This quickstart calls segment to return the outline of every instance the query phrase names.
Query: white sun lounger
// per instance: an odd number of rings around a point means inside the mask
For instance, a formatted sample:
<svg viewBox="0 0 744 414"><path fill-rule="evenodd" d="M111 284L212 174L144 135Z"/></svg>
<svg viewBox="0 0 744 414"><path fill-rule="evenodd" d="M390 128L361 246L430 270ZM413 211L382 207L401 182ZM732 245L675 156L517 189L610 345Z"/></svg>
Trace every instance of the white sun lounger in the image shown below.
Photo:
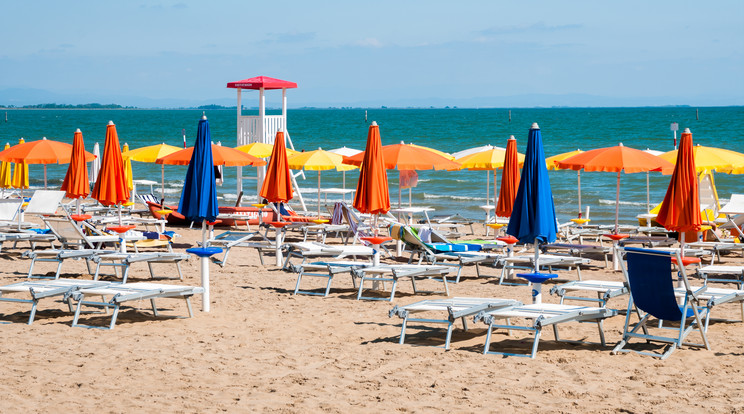
<svg viewBox="0 0 744 414"><path fill-rule="evenodd" d="M395 294L398 280L405 278L410 279L414 293L427 293L444 294L449 296L449 291L447 279L447 274L452 270L452 266L432 265L412 265L388 265L372 266L352 269L352 275L360 279L358 290L357 299L393 301ZM373 282L373 287L380 282L392 282L391 292L389 298L381 297L363 296L364 284L369 281ZM442 282L444 286L444 291L424 291L418 290L416 283L416 279L429 279Z"/></svg>
<svg viewBox="0 0 744 414"><path fill-rule="evenodd" d="M143 282L126 284L112 283L99 287L82 288L71 292L71 298L77 302L72 326L105 329L114 329L120 307L127 302L134 301L149 300L155 317L159 316L155 301L155 299L168 298L185 299L189 317L193 317L193 314L189 297L205 292L202 287L161 284ZM102 326L83 325L79 323L80 312L83 306L113 308L111 319L108 327ZM102 296L100 301L89 300L89 296Z"/></svg>
<svg viewBox="0 0 744 414"><path fill-rule="evenodd" d="M347 261L316 261L318 262L303 263L292 268L299 273L294 291L294 295L300 294L315 295L327 297L330 291L331 283L335 275L346 273L352 273L353 269L364 267L373 265L371 262ZM299 290L303 277L326 278L327 282L324 292L317 292L309 290ZM355 276L352 275L352 282L355 289L357 288Z"/></svg>
<svg viewBox="0 0 744 414"><path fill-rule="evenodd" d="M276 246L275 242L270 240L258 231L226 231L206 241L208 246L220 247L224 250L224 254L220 260L215 255L210 258L213 262L223 267L226 265L231 249L235 247L245 247L257 249L261 264L264 265L263 254L263 250L274 250Z"/></svg>
<svg viewBox="0 0 744 414"><path fill-rule="evenodd" d="M706 265L708 266L703 266L697 269L697 275L708 282L735 283L739 289L744 289L744 266L732 265Z"/></svg>
<svg viewBox="0 0 744 414"><path fill-rule="evenodd" d="M318 242L298 242L285 244L283 247L286 257L282 268L285 270L298 271L297 267L289 262L293 257L301 258L303 265L307 259L327 258L342 259L350 257L371 259L374 254L374 250L370 247L359 245L330 245Z"/></svg>
<svg viewBox="0 0 744 414"><path fill-rule="evenodd" d="M463 325L464 331L468 329L466 318L479 312L503 308L511 306L522 305L519 301L507 299L487 298L457 297L456 298L446 299L423 300L409 305L393 307L389 312L389 317L397 316L403 319L400 336L399 344L404 344L409 322L420 324L448 324L447 328L444 349L449 350L454 323L460 318ZM445 318L440 319L413 317L422 314L433 314L431 313L446 314Z"/></svg>
<svg viewBox="0 0 744 414"><path fill-rule="evenodd" d="M87 280L65 279L59 279L47 281L24 281L4 286L0 286L0 301L6 302L25 303L31 304L31 312L27 324L31 325L35 319L38 303L41 299L62 296L62 300L68 304L69 310L72 314L73 309L68 299L68 294L81 288L89 288L105 286L110 282L102 282ZM29 295L31 299L12 297L8 297L9 295Z"/></svg>
<svg viewBox="0 0 744 414"><path fill-rule="evenodd" d="M580 257L555 254L540 254L538 260L541 268L546 267L552 274L554 266L567 267L568 269L575 268L577 272L578 279L582 280L581 271L581 265L586 265L592 262L590 259ZM503 265L499 284L503 284L508 269L533 269L534 255L529 255L522 255L502 258L499 262Z"/></svg>
<svg viewBox="0 0 744 414"><path fill-rule="evenodd" d="M553 326L556 341L575 343L589 343L585 341L572 341L559 339L558 324L570 322L595 322L598 327L601 345L606 346L602 322L605 318L617 315L617 310L605 308L542 303L536 304L517 306L481 312L475 317L475 321L481 320L488 326L488 330L483 354L496 354L508 356L521 356L535 358L542 329L547 326ZM520 330L532 332L534 337L531 353L524 354L490 351L493 330L499 328L509 330ZM517 326L511 324L511 318L522 318L532 320L531 326ZM506 324L499 324L500 320L506 320Z"/></svg>

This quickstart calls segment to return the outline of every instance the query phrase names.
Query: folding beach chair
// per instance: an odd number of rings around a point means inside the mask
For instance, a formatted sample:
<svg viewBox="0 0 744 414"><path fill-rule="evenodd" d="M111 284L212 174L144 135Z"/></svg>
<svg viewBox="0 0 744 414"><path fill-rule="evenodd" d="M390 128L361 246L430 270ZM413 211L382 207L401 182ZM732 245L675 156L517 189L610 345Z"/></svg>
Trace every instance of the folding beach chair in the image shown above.
<svg viewBox="0 0 744 414"><path fill-rule="evenodd" d="M113 329L115 325L121 306L127 302L134 301L149 300L155 317L159 316L155 301L156 299L167 298L185 299L189 317L193 317L193 313L191 308L190 297L196 294L202 294L205 290L201 287L160 284L143 282L126 284L111 283L98 287L82 288L75 290L70 293L71 298L77 302L72 326L105 329ZM113 308L111 319L108 327L102 326L83 325L79 323L82 306ZM91 296L101 296L101 301L87 299Z"/></svg>
<svg viewBox="0 0 744 414"><path fill-rule="evenodd" d="M625 253L627 264L621 263L623 272L628 281L628 286L630 293L622 340L615 346L613 353L624 352L633 352L665 359L677 348L685 345L710 349L705 330L707 320L710 308L702 304L701 295L706 292L707 286L692 289L682 266L678 274L684 289L683 306L678 305L672 274L672 257L676 257L678 263L682 263L680 252L669 253L665 251L625 247L618 250ZM659 342L668 344L666 351L659 353L626 348L633 337L649 342ZM652 316L658 320L679 321L679 326L673 328L659 327L658 330L673 330L676 336L653 335L649 333L650 326L649 321ZM686 337L694 331L699 332L703 344L687 342ZM631 315L635 309L642 313L640 321L631 326L630 321Z"/></svg>
<svg viewBox="0 0 744 414"><path fill-rule="evenodd" d="M402 306L394 306L389 312L388 317L398 316L403 319L400 336L399 344L404 344L407 330L410 322L417 324L447 324L447 328L444 349L449 350L452 332L455 322L460 318L464 330L468 330L466 318L481 312L513 306L522 305L519 301L507 299L487 298L457 297L450 299L441 299L425 300ZM433 313L440 314L444 313L446 317L437 319L420 317L421 314L428 315Z"/></svg>
<svg viewBox="0 0 744 414"><path fill-rule="evenodd" d="M69 294L74 291L83 288L101 287L109 284L109 282L101 282L86 280L64 279L58 279L50 281L27 281L15 283L4 286L0 286L0 301L4 302L27 303L31 304L31 312L27 324L31 325L34 321L39 301L44 298L61 297L63 302L67 303L70 313L74 311L69 300ZM13 297L7 297L11 295L29 295L29 299Z"/></svg>
<svg viewBox="0 0 744 414"><path fill-rule="evenodd" d="M541 303L536 304L516 306L480 312L474 317L475 322L482 320L488 327L487 336L483 354L495 354L509 356L518 356L535 358L537 352L542 329L547 326L553 326L555 340L561 342L586 344L590 342L581 340L577 341L561 339L559 336L558 325L569 322L592 322L597 324L601 345L606 346L602 322L606 318L617 315L617 310L606 308ZM532 332L534 337L530 354L490 351L493 329L519 330ZM532 320L532 324L528 326L511 325L512 318L519 318ZM500 320L505 320L506 324L499 323Z"/></svg>

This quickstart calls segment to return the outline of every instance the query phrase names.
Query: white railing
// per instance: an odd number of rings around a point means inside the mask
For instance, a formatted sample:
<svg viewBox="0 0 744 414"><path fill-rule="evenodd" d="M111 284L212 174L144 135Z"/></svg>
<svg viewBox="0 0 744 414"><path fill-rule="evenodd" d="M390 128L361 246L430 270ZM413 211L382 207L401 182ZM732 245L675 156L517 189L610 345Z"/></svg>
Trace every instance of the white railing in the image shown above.
<svg viewBox="0 0 744 414"><path fill-rule="evenodd" d="M281 115L268 115L264 117L264 123L263 134L261 134L260 125L260 118L257 116L240 116L238 123L238 146L245 145L255 142L260 142L269 144L273 144L276 132L282 129L286 130L286 119Z"/></svg>

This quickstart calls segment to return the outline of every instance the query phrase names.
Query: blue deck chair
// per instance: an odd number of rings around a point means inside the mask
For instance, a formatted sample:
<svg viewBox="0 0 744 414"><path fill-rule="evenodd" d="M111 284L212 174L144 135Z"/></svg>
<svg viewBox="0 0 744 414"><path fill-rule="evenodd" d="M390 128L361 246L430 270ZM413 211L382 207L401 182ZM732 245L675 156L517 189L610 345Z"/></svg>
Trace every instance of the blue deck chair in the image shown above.
<svg viewBox="0 0 744 414"><path fill-rule="evenodd" d="M628 282L630 294L622 339L615 347L612 353L625 352L633 352L665 359L677 348L685 345L710 349L705 330L709 307L702 305L700 295L704 294L708 286L692 289L684 271L677 272L685 290L682 306L677 301L672 270L672 257L676 256L678 263L682 263L680 254L648 249L619 247L620 254L626 253L627 267L623 262L622 269ZM649 342L659 342L669 344L664 353L629 349L625 348L634 337ZM679 327L660 327L654 329L677 331L674 336L653 335L649 333L650 326L649 321L651 316L661 321L679 321ZM699 332L702 338L703 344L687 342L686 337L693 331ZM630 320L635 308L640 316L640 321L631 327Z"/></svg>

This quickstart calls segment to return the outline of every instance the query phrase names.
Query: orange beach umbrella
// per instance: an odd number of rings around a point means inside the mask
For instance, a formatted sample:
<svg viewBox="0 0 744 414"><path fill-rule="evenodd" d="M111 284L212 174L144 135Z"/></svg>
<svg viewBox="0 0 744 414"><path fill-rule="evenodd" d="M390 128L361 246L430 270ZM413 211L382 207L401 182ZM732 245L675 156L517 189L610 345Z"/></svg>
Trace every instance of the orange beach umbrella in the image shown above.
<svg viewBox="0 0 744 414"><path fill-rule="evenodd" d="M21 143L4 151L0 152L0 161L8 161L16 163L33 164L44 164L44 186L47 187L47 181L46 164L62 164L70 162L72 151L72 145L58 141L48 140L45 137L39 140ZM85 152L85 157L86 161L92 161L95 157L93 154Z"/></svg>
<svg viewBox="0 0 744 414"><path fill-rule="evenodd" d="M516 140L512 135L507 142L507 144L503 167L500 191L498 201L495 210L495 216L506 217L511 216L514 202L519 184L520 175L519 174L519 164Z"/></svg>
<svg viewBox="0 0 744 414"><path fill-rule="evenodd" d="M353 163L351 165L361 165L357 187L353 205L358 211L368 214L374 214L385 213L390 210L390 203L385 161L384 160L378 123L373 121L369 128L365 151L352 157L344 158L345 164L350 159L363 155L359 164Z"/></svg>
<svg viewBox="0 0 744 414"><path fill-rule="evenodd" d="M74 199L86 198L90 192L90 185L85 157L84 142L81 130L78 128L75 132L72 147L72 153L69 166L61 188L61 190L66 192L66 197Z"/></svg>
<svg viewBox="0 0 744 414"><path fill-rule="evenodd" d="M285 139L283 131L278 131L276 135L270 161L268 165L265 177L259 195L270 202L287 202L293 198L293 192L292 188L286 149Z"/></svg>
<svg viewBox="0 0 744 414"><path fill-rule="evenodd" d="M260 159L233 148L212 144L211 146L213 157L213 164L216 166L244 166L248 165L257 166L261 166L266 165L266 162ZM189 165L193 153L194 147L187 148L171 153L156 160L156 164L181 165Z"/></svg>
<svg viewBox="0 0 744 414"><path fill-rule="evenodd" d="M675 167L665 196L657 216L656 221L667 229L678 232L695 231L700 231L702 224L700 212L699 186L693 149L692 133L687 127L681 136ZM685 238L680 235L681 241Z"/></svg>
<svg viewBox="0 0 744 414"><path fill-rule="evenodd" d="M109 121L107 128L101 167L91 196L105 206L120 205L128 201L130 197L129 189L127 187L124 170L124 165L117 132L113 121Z"/></svg>

